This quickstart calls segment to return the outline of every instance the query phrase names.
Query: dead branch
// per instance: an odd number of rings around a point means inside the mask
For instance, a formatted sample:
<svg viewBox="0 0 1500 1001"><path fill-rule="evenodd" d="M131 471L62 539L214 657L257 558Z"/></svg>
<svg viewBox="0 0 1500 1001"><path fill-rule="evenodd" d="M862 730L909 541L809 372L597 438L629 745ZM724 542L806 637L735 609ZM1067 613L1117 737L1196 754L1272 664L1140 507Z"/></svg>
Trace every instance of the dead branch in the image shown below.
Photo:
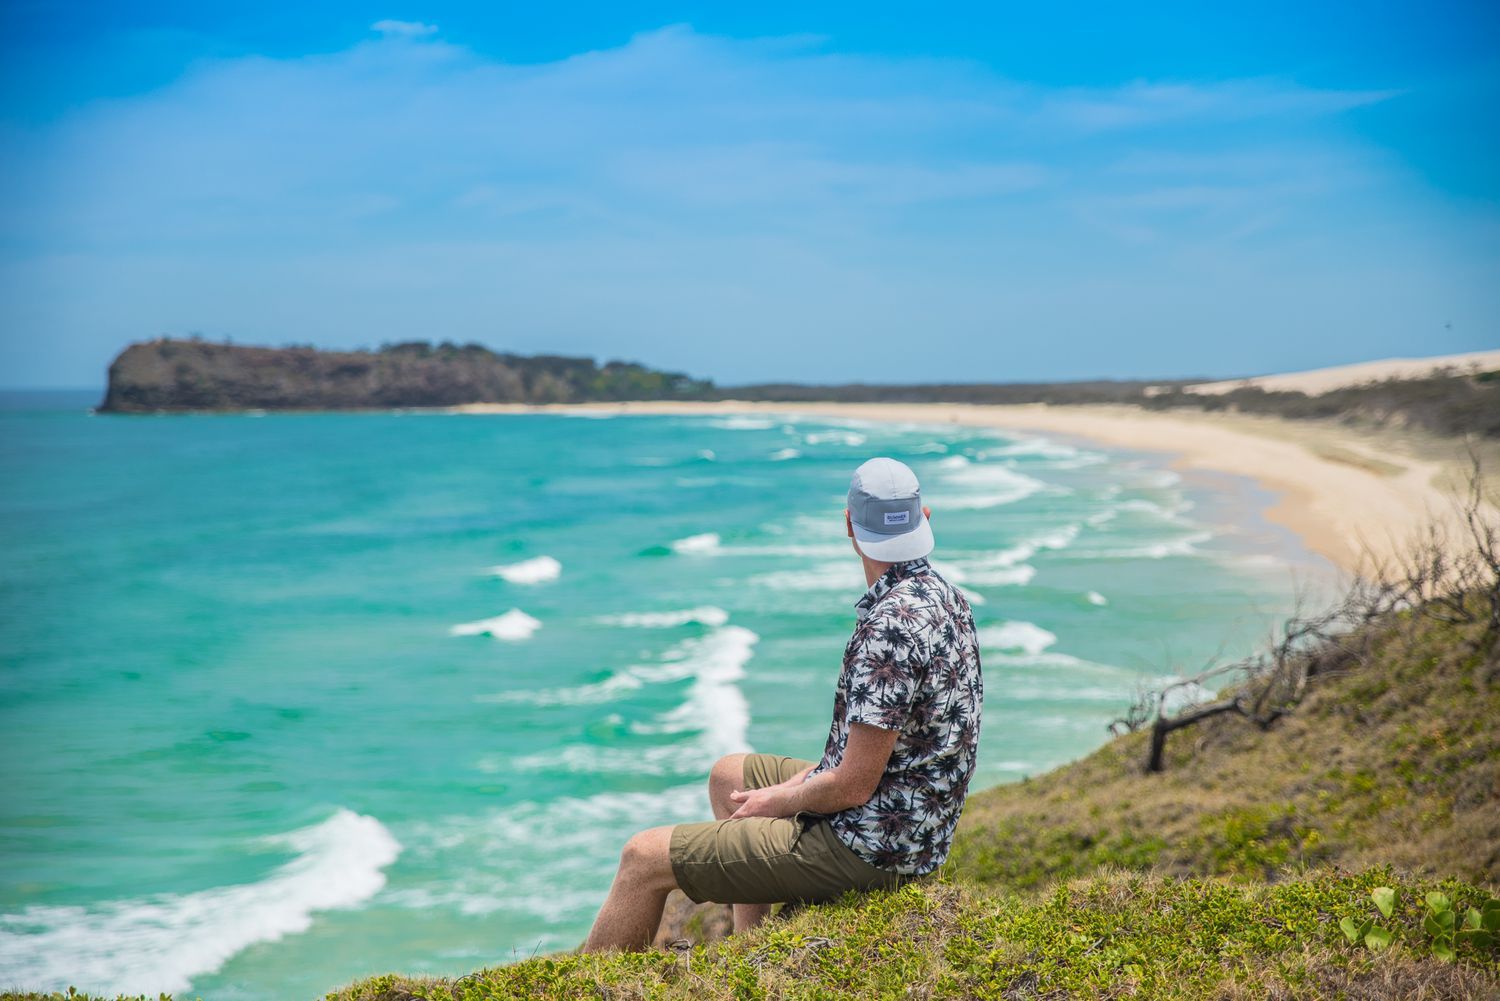
<svg viewBox="0 0 1500 1001"><path fill-rule="evenodd" d="M1366 552L1364 568L1335 605L1316 613L1305 613L1306 594L1297 594L1293 611L1265 652L1232 664L1215 666L1192 677L1178 679L1159 689L1140 691L1124 715L1110 723L1111 732L1134 732L1151 720L1152 733L1146 771L1162 772L1168 735L1214 717L1233 713L1263 730L1297 709L1315 678L1363 667L1370 657L1374 623L1405 624L1410 637L1423 621L1470 627L1471 640L1482 653L1479 684L1494 684L1500 674L1500 662L1493 655L1500 638L1500 524L1496 521L1497 498L1485 494L1480 458L1472 446L1466 488L1454 499L1463 537L1451 541L1436 521L1396 560L1382 563ZM1170 714L1170 693L1233 675L1241 680L1233 696L1205 704L1190 704Z"/></svg>

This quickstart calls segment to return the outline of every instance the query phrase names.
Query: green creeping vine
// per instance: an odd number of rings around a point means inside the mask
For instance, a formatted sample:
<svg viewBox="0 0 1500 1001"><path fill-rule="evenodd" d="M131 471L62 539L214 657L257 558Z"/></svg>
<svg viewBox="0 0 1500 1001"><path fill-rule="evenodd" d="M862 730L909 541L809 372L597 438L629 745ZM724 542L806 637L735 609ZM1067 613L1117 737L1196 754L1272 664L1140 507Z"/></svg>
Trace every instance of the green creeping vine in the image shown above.
<svg viewBox="0 0 1500 1001"><path fill-rule="evenodd" d="M1468 907L1460 920L1458 908L1446 894L1434 891L1425 895L1426 912L1422 921L1422 928L1430 939L1430 951L1436 958L1449 962L1455 961L1460 946L1471 946L1477 952L1485 952L1500 943L1500 900L1488 897L1477 907ZM1373 951L1385 949L1394 941L1395 931L1375 923L1373 918L1357 919L1345 915L1338 924L1349 941L1357 946L1360 942ZM1382 886L1371 889L1371 897L1380 914L1387 919L1393 918L1398 896L1392 887Z"/></svg>
<svg viewBox="0 0 1500 1001"><path fill-rule="evenodd" d="M1339 926L1351 943L1357 944L1362 941L1372 951L1382 950L1390 945L1394 937L1392 931L1376 924L1372 918L1365 918L1362 922L1348 916L1340 919ZM1392 915L1396 896L1395 891L1389 887L1375 887L1370 893L1381 914L1388 918Z"/></svg>
<svg viewBox="0 0 1500 1001"><path fill-rule="evenodd" d="M1457 911L1449 897L1436 891L1427 894L1425 900L1428 910L1423 922L1423 928L1432 939L1433 955L1450 962L1456 958L1456 946L1467 939L1479 951L1488 950L1496 941L1497 931L1500 931L1500 901L1493 898L1485 899L1481 908L1469 907L1460 922Z"/></svg>

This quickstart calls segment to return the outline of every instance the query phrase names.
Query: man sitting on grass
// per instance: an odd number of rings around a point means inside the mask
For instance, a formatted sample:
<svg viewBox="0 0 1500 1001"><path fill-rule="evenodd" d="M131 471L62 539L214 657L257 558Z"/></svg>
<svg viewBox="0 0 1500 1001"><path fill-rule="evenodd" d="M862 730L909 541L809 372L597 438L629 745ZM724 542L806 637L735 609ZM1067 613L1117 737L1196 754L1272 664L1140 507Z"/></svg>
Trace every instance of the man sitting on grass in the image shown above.
<svg viewBox="0 0 1500 1001"><path fill-rule="evenodd" d="M583 950L643 949L654 939L668 892L679 887L691 900L733 904L735 931L744 931L762 921L774 902L831 900L850 890L888 889L935 870L946 858L975 765L982 703L981 669L972 613L964 595L935 572L926 559L933 547L929 510L921 505L918 480L907 466L890 458L873 458L858 468L849 488L845 527L863 564L868 589L856 604L859 619L844 654L826 747L819 763L763 754L732 754L719 759L709 777L709 796L716 822L650 828L628 839L612 886Z"/></svg>

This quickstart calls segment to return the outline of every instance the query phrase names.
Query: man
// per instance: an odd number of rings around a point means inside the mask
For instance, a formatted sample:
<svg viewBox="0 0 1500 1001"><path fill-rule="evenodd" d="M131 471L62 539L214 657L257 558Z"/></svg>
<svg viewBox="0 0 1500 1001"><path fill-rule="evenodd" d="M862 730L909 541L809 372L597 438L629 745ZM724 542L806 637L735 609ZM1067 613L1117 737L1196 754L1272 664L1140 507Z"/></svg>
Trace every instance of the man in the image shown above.
<svg viewBox="0 0 1500 1001"><path fill-rule="evenodd" d="M708 790L716 822L652 828L627 841L614 883L585 944L585 951L645 948L655 936L668 892L679 887L693 900L733 903L735 931L743 931L763 920L773 902L830 900L849 890L889 889L936 869L946 858L975 764L982 698L980 664L972 613L963 595L935 572L925 559L935 544L916 478L908 467L887 457L861 464L850 483L845 531L863 564L868 589L856 604L859 619L844 655L826 747L819 763L761 754L730 754L715 763Z"/></svg>

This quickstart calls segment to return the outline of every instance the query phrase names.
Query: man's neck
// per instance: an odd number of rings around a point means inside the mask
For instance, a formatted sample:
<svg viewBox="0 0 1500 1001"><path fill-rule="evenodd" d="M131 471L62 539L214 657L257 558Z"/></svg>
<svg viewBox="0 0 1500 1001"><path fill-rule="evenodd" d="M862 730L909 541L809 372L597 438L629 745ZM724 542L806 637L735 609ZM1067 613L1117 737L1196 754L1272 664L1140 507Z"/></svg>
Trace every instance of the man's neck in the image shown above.
<svg viewBox="0 0 1500 1001"><path fill-rule="evenodd" d="M872 560L861 553L861 556L867 587L872 586L894 563L882 562Z"/></svg>

